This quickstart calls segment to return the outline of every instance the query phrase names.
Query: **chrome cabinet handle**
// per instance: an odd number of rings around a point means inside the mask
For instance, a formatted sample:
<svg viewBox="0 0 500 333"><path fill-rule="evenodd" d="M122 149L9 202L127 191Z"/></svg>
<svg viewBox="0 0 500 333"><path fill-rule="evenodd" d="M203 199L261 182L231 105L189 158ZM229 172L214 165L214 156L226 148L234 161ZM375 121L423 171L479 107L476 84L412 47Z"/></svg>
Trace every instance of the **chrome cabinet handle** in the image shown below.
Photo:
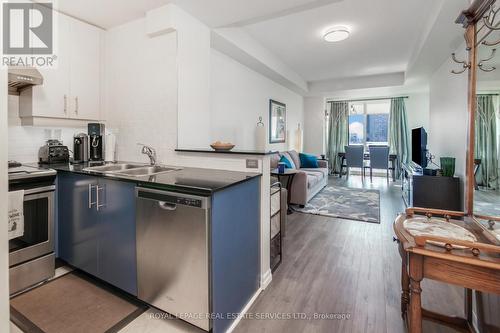
<svg viewBox="0 0 500 333"><path fill-rule="evenodd" d="M94 204L98 205L98 202L99 201L92 202L92 189L96 187L95 185L89 184L88 187L88 208L91 209ZM97 195L97 200L98 200L98 196Z"/></svg>
<svg viewBox="0 0 500 333"><path fill-rule="evenodd" d="M78 97L75 97L75 114L79 115L78 114L79 110L79 101Z"/></svg>
<svg viewBox="0 0 500 333"><path fill-rule="evenodd" d="M106 205L105 203L101 204L100 203L99 196L99 192L100 190L104 190L105 188L104 186L100 187L102 186L97 185L96 190L96 196L97 202L96 209L98 212L101 207L105 207Z"/></svg>
<svg viewBox="0 0 500 333"><path fill-rule="evenodd" d="M64 113L67 114L67 96L65 93L64 98Z"/></svg>

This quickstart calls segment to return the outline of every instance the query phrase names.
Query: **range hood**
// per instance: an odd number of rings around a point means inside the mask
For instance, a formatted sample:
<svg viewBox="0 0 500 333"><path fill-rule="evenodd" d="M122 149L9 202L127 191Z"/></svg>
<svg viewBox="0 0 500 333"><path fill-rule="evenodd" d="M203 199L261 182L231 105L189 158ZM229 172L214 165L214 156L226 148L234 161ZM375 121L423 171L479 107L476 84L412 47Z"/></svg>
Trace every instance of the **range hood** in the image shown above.
<svg viewBox="0 0 500 333"><path fill-rule="evenodd" d="M34 85L39 85L43 84L43 77L37 69L33 67L10 67L8 70L8 91L10 95L19 95L22 90Z"/></svg>

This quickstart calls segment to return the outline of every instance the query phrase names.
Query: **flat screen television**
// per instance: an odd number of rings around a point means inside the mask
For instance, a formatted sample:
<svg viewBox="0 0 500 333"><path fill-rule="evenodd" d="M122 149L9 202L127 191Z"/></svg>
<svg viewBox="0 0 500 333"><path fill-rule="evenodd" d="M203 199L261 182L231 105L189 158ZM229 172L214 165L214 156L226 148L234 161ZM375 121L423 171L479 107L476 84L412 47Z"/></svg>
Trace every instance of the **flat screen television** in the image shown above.
<svg viewBox="0 0 500 333"><path fill-rule="evenodd" d="M426 156L427 152L427 133L423 127L419 127L412 130L412 161L419 165L423 168L427 168L427 160Z"/></svg>

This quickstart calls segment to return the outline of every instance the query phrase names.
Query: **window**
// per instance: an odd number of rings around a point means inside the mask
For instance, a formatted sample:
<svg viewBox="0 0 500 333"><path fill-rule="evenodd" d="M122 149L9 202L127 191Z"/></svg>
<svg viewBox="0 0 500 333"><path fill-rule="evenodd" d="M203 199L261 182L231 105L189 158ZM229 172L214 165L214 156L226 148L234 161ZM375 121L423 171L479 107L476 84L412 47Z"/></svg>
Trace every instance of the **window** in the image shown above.
<svg viewBox="0 0 500 333"><path fill-rule="evenodd" d="M390 106L390 101L386 100L381 101L352 102L349 106L349 144L354 145L358 144L369 145L375 144L382 145L388 145L388 130Z"/></svg>
<svg viewBox="0 0 500 333"><path fill-rule="evenodd" d="M354 103L349 106L350 113L349 111L349 144L364 144L365 136L366 119L364 109L364 104L354 104Z"/></svg>

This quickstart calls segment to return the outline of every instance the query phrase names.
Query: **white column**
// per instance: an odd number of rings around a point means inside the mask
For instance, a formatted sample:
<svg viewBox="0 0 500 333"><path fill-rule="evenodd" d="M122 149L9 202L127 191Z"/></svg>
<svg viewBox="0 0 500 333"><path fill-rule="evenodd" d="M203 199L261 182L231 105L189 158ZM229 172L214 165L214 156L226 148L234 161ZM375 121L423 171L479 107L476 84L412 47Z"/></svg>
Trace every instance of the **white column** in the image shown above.
<svg viewBox="0 0 500 333"><path fill-rule="evenodd" d="M9 332L10 319L9 308L8 255L8 244L7 211L7 201L8 190L7 167L8 156L7 152L8 132L7 121L8 107L7 100L8 102L7 72L5 68L0 68L0 156L0 227L0 255L0 332ZM0 24L0 36L3 36L2 26ZM0 6L0 17L3 17L2 10Z"/></svg>

